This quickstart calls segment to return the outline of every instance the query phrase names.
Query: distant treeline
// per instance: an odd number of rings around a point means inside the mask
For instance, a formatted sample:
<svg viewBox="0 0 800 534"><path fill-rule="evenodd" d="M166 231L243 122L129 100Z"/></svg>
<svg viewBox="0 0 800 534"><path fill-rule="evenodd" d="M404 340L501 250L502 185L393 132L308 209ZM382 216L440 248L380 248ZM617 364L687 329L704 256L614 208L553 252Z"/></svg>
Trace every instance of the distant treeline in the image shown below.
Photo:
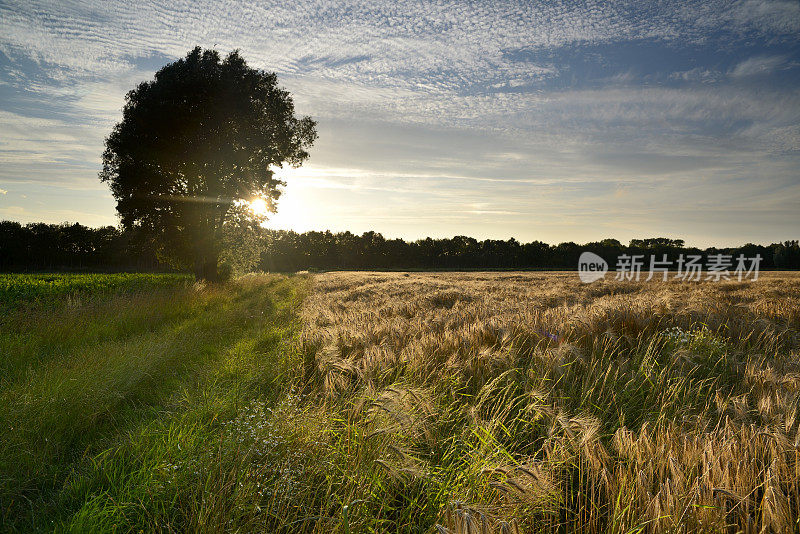
<svg viewBox="0 0 800 534"><path fill-rule="evenodd" d="M724 254L736 257L741 254L748 258L761 255L761 269L800 269L800 246L796 240L768 245L747 244L741 247L700 249L686 246L683 241L665 238L636 239L625 245L612 238L581 245L571 242L551 245L538 241L521 243L514 239L481 241L463 236L441 239L428 238L410 242L399 239L387 239L377 232L367 232L359 236L351 233L313 232L301 233L263 229L245 239L233 239L234 243L246 243L244 253L228 255L234 258L245 258L235 267L269 271L326 270L335 269L576 269L581 252L591 251L604 258L613 270L620 255L666 256L671 261L676 261L679 255L701 255L705 264L709 255ZM82 270L129 270L148 271L169 270L168 266L159 262L156 250L144 235L134 230L124 231L114 227L90 228L76 223L56 225L39 223L25 225L4 220L0 224L0 271Z"/></svg>
<svg viewBox="0 0 800 534"><path fill-rule="evenodd" d="M57 224L34 223L24 225L11 221L0 221L0 271L49 271L72 270L99 271L158 271L169 270L168 266L162 264L157 260L155 250L141 233L134 231L123 231L112 226L91 228L78 224Z"/></svg>
<svg viewBox="0 0 800 534"><path fill-rule="evenodd" d="M721 254L732 255L734 259L740 254L750 258L761 255L760 269L800 269L800 247L797 240L765 246L750 244L734 248L716 248L700 249L685 246L683 241L664 238L634 239L627 246L612 238L581 245L571 242L552 245L538 241L522 243L512 238L507 240L479 240L463 236L441 239L428 238L411 242L395 239L385 239L380 233L368 232L360 236L349 233L266 231L264 235L260 266L264 270L287 271L306 269L477 269L577 269L580 253L590 250L605 259L613 270L620 255L632 255L657 256L660 260L665 253L669 261L676 261L680 254L702 256L704 265L709 255Z"/></svg>

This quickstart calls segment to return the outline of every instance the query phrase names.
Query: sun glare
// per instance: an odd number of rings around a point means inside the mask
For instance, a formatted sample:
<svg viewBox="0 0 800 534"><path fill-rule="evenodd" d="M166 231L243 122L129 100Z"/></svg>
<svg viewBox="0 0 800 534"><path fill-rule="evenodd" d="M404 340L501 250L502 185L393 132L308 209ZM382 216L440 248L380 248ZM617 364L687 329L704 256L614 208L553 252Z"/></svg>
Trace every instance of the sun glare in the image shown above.
<svg viewBox="0 0 800 534"><path fill-rule="evenodd" d="M259 197L251 201L249 207L252 212L256 215L261 216L266 216L269 212L269 207L265 199Z"/></svg>

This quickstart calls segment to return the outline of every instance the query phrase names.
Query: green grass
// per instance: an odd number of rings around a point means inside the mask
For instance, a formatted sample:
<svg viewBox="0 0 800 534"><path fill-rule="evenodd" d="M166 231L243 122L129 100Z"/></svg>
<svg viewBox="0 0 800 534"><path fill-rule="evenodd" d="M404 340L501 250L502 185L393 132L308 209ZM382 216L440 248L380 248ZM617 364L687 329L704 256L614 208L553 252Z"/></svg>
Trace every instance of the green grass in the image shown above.
<svg viewBox="0 0 800 534"><path fill-rule="evenodd" d="M3 376L0 387L0 497L0 531L90 531L154 529L175 530L197 529L224 520L245 524L239 493L258 482L235 479L249 474L238 467L251 456L243 453L238 439L230 429L244 407L274 405L296 359L296 309L306 290L306 277L253 276L222 287L186 287L165 292L121 294L58 305L32 305L8 314L0 324Z"/></svg>

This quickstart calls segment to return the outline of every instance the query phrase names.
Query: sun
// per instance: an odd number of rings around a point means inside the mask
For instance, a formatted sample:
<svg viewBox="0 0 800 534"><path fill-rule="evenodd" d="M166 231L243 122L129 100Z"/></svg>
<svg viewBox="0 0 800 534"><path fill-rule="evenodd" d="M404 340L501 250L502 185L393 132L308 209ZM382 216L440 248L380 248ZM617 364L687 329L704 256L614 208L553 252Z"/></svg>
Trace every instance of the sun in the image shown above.
<svg viewBox="0 0 800 534"><path fill-rule="evenodd" d="M271 212L270 211L269 206L265 199L258 197L250 202L249 208L255 215L260 216L264 216Z"/></svg>

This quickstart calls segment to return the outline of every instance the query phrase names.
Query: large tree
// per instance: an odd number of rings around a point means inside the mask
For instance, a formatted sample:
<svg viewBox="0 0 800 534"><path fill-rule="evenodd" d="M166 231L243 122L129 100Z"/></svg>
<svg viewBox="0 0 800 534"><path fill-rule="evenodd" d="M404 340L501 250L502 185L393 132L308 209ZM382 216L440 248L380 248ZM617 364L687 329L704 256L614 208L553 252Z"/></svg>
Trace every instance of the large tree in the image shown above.
<svg viewBox="0 0 800 534"><path fill-rule="evenodd" d="M284 165L299 166L308 156L307 150L316 138L315 122L309 117L296 118L292 98L288 92L278 87L276 74L249 67L237 50L222 59L217 51L197 47L185 57L160 69L152 81L143 82L127 94L122 119L107 137L100 180L110 183L124 229L137 228L152 236L162 258L182 267L192 267L198 279L215 280L220 276L218 265L226 224L241 223L242 206L255 198L261 198L272 208L285 183L274 176L274 169ZM250 210L250 219L257 222L265 214Z"/></svg>

